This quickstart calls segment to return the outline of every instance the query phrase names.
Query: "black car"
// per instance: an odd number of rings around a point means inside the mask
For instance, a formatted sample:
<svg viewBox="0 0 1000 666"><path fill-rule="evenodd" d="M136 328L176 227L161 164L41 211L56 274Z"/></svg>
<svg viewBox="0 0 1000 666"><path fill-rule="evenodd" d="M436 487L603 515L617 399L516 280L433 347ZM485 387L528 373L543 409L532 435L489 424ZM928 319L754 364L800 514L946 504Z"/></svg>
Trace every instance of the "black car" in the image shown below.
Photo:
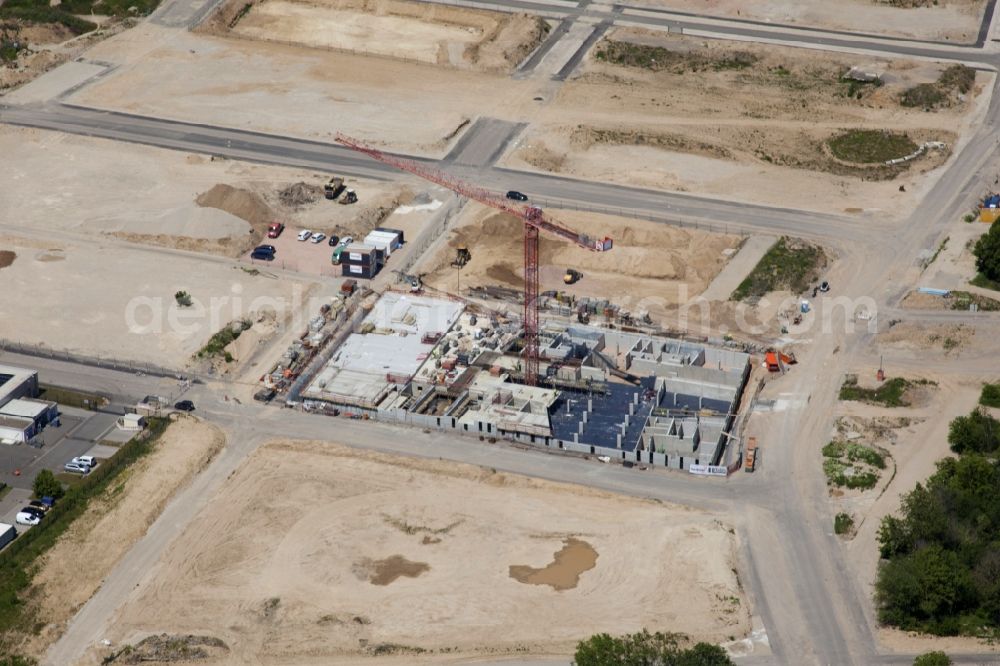
<svg viewBox="0 0 1000 666"><path fill-rule="evenodd" d="M511 200L522 201L528 201L528 196L521 192L512 190L506 193L506 198Z"/></svg>
<svg viewBox="0 0 1000 666"><path fill-rule="evenodd" d="M40 518L44 517L45 511L36 507L28 505L24 507L19 511L30 514Z"/></svg>
<svg viewBox="0 0 1000 666"><path fill-rule="evenodd" d="M276 248L272 245L260 245L255 248L254 252L258 252L262 251L267 252L273 254L276 252Z"/></svg>
<svg viewBox="0 0 1000 666"><path fill-rule="evenodd" d="M191 412L195 410L195 406L191 400L183 400L175 403L174 408L178 410L187 412Z"/></svg>
<svg viewBox="0 0 1000 666"><path fill-rule="evenodd" d="M40 500L32 500L29 502L29 506L42 512L46 512L50 507Z"/></svg>
<svg viewBox="0 0 1000 666"><path fill-rule="evenodd" d="M336 235L331 235L328 240L328 243L330 247L334 247L338 245L340 241L340 238Z"/></svg>
<svg viewBox="0 0 1000 666"><path fill-rule="evenodd" d="M273 261L275 257L274 251L270 251L260 248L253 250L250 258L257 260L269 261Z"/></svg>

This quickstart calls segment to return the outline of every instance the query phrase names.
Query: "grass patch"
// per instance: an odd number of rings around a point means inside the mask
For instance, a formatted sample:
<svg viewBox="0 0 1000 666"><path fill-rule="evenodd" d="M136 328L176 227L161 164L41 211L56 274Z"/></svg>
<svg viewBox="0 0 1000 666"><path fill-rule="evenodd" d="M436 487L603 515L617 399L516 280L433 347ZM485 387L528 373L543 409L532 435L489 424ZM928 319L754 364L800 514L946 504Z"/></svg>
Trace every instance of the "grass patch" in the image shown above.
<svg viewBox="0 0 1000 666"><path fill-rule="evenodd" d="M197 352L197 356L201 358L224 355L227 362L231 362L233 360L231 355L225 351L225 347L238 338L246 330L252 326L252 322L248 319L243 319L229 324L213 335L202 349Z"/></svg>
<svg viewBox="0 0 1000 666"><path fill-rule="evenodd" d="M971 285L990 290L1000 291L1000 282L991 280L981 273L978 273L970 282Z"/></svg>
<svg viewBox="0 0 1000 666"><path fill-rule="evenodd" d="M73 14L88 14L107 15L120 17L137 16L145 16L152 12L159 4L159 0L62 0L60 7Z"/></svg>
<svg viewBox="0 0 1000 666"><path fill-rule="evenodd" d="M44 384L40 384L40 398L46 400L54 402L64 406L68 406L80 408L91 408L102 406L108 404L109 400L106 398L97 394Z"/></svg>
<svg viewBox="0 0 1000 666"><path fill-rule="evenodd" d="M597 47L594 57L599 61L622 66L657 71L670 71L676 74L712 70L717 71L746 69L757 63L759 59L755 54L745 51L734 51L712 56L702 53L674 51L664 47L632 43L630 42L605 39Z"/></svg>
<svg viewBox="0 0 1000 666"><path fill-rule="evenodd" d="M881 451L863 444L838 441L831 441L822 448L823 462L823 469L829 484L844 487L866 489L873 487L877 483L881 470L886 468L885 454Z"/></svg>
<svg viewBox="0 0 1000 666"><path fill-rule="evenodd" d="M971 91L975 81L976 71L965 65L957 64L949 67L940 74L936 82L919 84L904 91L900 99L900 104L905 107L932 109L949 105L953 94L965 94Z"/></svg>
<svg viewBox="0 0 1000 666"><path fill-rule="evenodd" d="M905 392L913 383L903 378L896 377L884 382L881 386L874 388L865 388L858 386L856 377L849 376L844 382L840 390L839 399L846 401L858 401L888 407L904 407L910 404L904 397Z"/></svg>
<svg viewBox="0 0 1000 666"><path fill-rule="evenodd" d="M1000 408L1000 383L984 383L979 401L979 404L987 407Z"/></svg>
<svg viewBox="0 0 1000 666"><path fill-rule="evenodd" d="M0 19L14 19L41 24L59 24L64 26L76 35L87 33L97 28L96 24L76 16L72 12L62 7L51 7L46 0L6 0L0 8Z"/></svg>
<svg viewBox="0 0 1000 666"><path fill-rule="evenodd" d="M37 569L37 562L85 511L91 499L98 496L109 488L118 475L150 451L166 428L168 420L150 417L147 431L138 435L121 447L117 453L105 461L86 477L78 477L77 483L68 489L65 495L47 514L41 523L21 535L0 554L0 638L11 631L26 635L34 632L38 618L34 617L24 595ZM0 654L10 655L10 647L4 639L0 644Z"/></svg>
<svg viewBox="0 0 1000 666"><path fill-rule="evenodd" d="M849 514L841 512L837 514L834 519L834 530L837 535L849 534L854 525L854 521Z"/></svg>
<svg viewBox="0 0 1000 666"><path fill-rule="evenodd" d="M819 270L825 263L825 254L821 248L803 243L797 243L786 237L781 237L767 252L753 270L732 294L731 299L736 300L758 299L766 293L781 289L787 289L796 294L806 291L810 283L818 277Z"/></svg>
<svg viewBox="0 0 1000 666"><path fill-rule="evenodd" d="M859 129L844 132L827 140L827 144L832 154L838 159L848 162L859 164L880 164L893 159L897 159L913 153L918 149L918 145L905 134L879 130L867 130Z"/></svg>

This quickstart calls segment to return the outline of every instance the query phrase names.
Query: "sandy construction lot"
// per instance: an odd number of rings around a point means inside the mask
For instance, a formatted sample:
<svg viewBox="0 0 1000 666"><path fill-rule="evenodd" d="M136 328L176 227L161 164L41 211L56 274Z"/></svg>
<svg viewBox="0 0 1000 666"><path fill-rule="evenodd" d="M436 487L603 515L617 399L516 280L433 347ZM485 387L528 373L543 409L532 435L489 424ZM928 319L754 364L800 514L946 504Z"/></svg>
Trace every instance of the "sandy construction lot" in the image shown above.
<svg viewBox="0 0 1000 666"><path fill-rule="evenodd" d="M225 444L225 438L219 429L188 417L182 417L167 429L150 453L120 475L102 496L97 497L44 557L32 582L29 602L43 624L40 633L24 638L25 642L17 651L40 659L45 648L59 636L76 611L94 594L117 563L144 534L146 530L157 518L173 495L207 465Z"/></svg>
<svg viewBox="0 0 1000 666"><path fill-rule="evenodd" d="M465 123L481 115L518 117L520 105L531 104L531 83L488 74L383 58L361 56L259 41L237 40L180 32L110 76L72 97L74 103L170 118L244 128L285 135L331 140L338 131L399 151L443 155ZM129 60L136 47L124 41L108 40L90 54L116 62ZM162 69L168 66L175 75L164 79ZM142 25L129 33L148 29Z"/></svg>
<svg viewBox="0 0 1000 666"><path fill-rule="evenodd" d="M869 0L638 0L633 4L722 17L745 19L865 33L877 33L897 35L914 39L975 41L986 0L913 0L901 4L910 6L896 7Z"/></svg>
<svg viewBox="0 0 1000 666"><path fill-rule="evenodd" d="M988 102L988 77L981 75L967 95L954 94L948 104L931 113L899 104L903 92L917 85L935 83L944 67L936 64L881 60L742 43L714 42L630 28L618 28L592 50L583 69L560 90L554 102L544 108L504 161L510 167L554 172L584 178L715 195L731 199L840 212L872 211L888 217L915 206L940 173L939 167L954 153L971 124L982 116ZM942 150L932 150L905 166L891 169L874 164L852 165L834 157L825 142L836 135L859 128L903 133L915 143L941 141L948 145ZM882 75L883 85L850 84L840 79L852 65Z"/></svg>
<svg viewBox="0 0 1000 666"><path fill-rule="evenodd" d="M259 449L226 483L219 495L165 554L150 579L116 615L112 641L135 640L150 632L191 633L219 637L229 645L229 655L212 663L321 664L392 654L408 663L463 654L570 651L577 640L596 631L623 632L653 627L685 632L700 640L720 641L748 632L748 610L733 572L734 539L723 525L702 513L448 463L361 453L328 443L274 442Z"/></svg>
<svg viewBox="0 0 1000 666"><path fill-rule="evenodd" d="M262 0L249 5L242 0L232 0L212 17L201 31L224 35L232 34L240 37L386 56L467 69L509 71L539 44L550 28L546 22L536 17L396 0Z"/></svg>
<svg viewBox="0 0 1000 666"><path fill-rule="evenodd" d="M271 310L289 317L302 311L311 291L308 283L264 274L251 275L228 262L116 243L54 242L0 234L1 245L17 256L0 274L6 287L0 303L0 338L80 353L157 364L172 368L182 368L208 338L232 320ZM178 290L189 291L196 305L180 310L173 299Z"/></svg>
<svg viewBox="0 0 1000 666"><path fill-rule="evenodd" d="M597 254L564 241L541 236L540 290L557 290L581 296L609 299L633 314L642 311L661 316L669 307L686 302L700 294L724 266L742 240L738 235L716 234L629 218L547 208L546 213L557 223L595 237L611 236L614 242L613 251ZM511 217L479 206L468 206L453 227L447 240L423 266L427 273L423 280L430 286L454 293L457 287L456 270L450 266L458 247L468 247L473 258L461 271L461 286L464 294L468 288L495 285L520 290L523 283L523 223ZM582 272L585 277L575 284L567 286L562 279L568 267Z"/></svg>

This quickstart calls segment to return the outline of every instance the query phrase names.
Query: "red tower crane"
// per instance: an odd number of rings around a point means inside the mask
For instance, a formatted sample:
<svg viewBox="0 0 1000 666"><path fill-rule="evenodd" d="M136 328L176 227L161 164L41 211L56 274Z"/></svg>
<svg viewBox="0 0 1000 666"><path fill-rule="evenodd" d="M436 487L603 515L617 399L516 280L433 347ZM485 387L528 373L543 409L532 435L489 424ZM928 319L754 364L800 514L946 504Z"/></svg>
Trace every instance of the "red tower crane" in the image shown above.
<svg viewBox="0 0 1000 666"><path fill-rule="evenodd" d="M413 160L387 154L339 132L334 138L337 142L349 148L362 153L382 163L390 165L451 190L462 196L507 213L522 220L524 224L524 288L523 293L524 357L524 382L532 386L537 384L539 372L539 352L538 339L539 317L539 232L543 231L576 244L589 250L601 252L612 249L612 239L608 237L598 239L572 231L549 220L538 206L518 204L484 188L471 184L440 170Z"/></svg>

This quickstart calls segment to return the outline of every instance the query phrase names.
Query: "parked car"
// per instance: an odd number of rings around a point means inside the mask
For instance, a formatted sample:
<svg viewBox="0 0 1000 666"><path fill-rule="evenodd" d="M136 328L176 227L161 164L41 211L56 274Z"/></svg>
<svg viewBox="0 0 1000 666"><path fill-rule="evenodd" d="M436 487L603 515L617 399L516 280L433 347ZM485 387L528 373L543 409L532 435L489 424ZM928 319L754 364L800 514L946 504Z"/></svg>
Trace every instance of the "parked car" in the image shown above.
<svg viewBox="0 0 1000 666"><path fill-rule="evenodd" d="M312 235L311 230L303 229L298 234L297 239L300 241L305 241L309 239Z"/></svg>
<svg viewBox="0 0 1000 666"><path fill-rule="evenodd" d="M85 465L91 468L95 467L97 464L97 460L94 456L87 455L83 456L79 456L75 457L70 461L79 464Z"/></svg>
<svg viewBox="0 0 1000 666"><path fill-rule="evenodd" d="M18 524L34 526L39 524L41 519L37 516L31 513L18 512L16 516L16 521Z"/></svg>
<svg viewBox="0 0 1000 666"><path fill-rule="evenodd" d="M285 228L284 224L279 222L275 222L269 225L267 235L268 238L278 238Z"/></svg>
<svg viewBox="0 0 1000 666"><path fill-rule="evenodd" d="M340 242L340 240L339 236L335 235L331 235L328 240L328 242L329 246L333 247L337 246Z"/></svg>
<svg viewBox="0 0 1000 666"><path fill-rule="evenodd" d="M22 508L20 511L24 513L28 513L34 515L39 518L44 517L45 511L35 507L29 505Z"/></svg>
<svg viewBox="0 0 1000 666"><path fill-rule="evenodd" d="M828 281L824 281L820 284L819 289L819 291L823 293L829 292L830 288Z"/></svg>
<svg viewBox="0 0 1000 666"><path fill-rule="evenodd" d="M43 502L42 500L32 500L29 502L29 506L33 507L42 511L47 512L51 507Z"/></svg>
<svg viewBox="0 0 1000 666"><path fill-rule="evenodd" d="M311 241L316 244L322 242L326 237L325 233L319 232L314 232L311 237Z"/></svg>
<svg viewBox="0 0 1000 666"><path fill-rule="evenodd" d="M90 472L90 467L86 465L81 464L72 462L69 462L64 465L64 471L72 473L87 474Z"/></svg>
<svg viewBox="0 0 1000 666"><path fill-rule="evenodd" d="M350 236L346 236L341 239L339 244L344 247L346 247L354 242L354 239Z"/></svg>
<svg viewBox="0 0 1000 666"><path fill-rule="evenodd" d="M265 261L273 261L275 258L275 253L264 250L254 250L251 255L251 259Z"/></svg>
<svg viewBox="0 0 1000 666"><path fill-rule="evenodd" d="M511 200L522 201L528 201L528 196L521 192L512 190L506 193L506 198Z"/></svg>
<svg viewBox="0 0 1000 666"><path fill-rule="evenodd" d="M45 505L50 508L54 507L55 502L55 498L48 496L43 496L40 501Z"/></svg>
<svg viewBox="0 0 1000 666"><path fill-rule="evenodd" d="M178 410L187 412L191 412L195 410L195 406L191 400L182 400L175 403L174 408Z"/></svg>
<svg viewBox="0 0 1000 666"><path fill-rule="evenodd" d="M276 248L272 245L260 245L255 248L254 252L260 251L264 251L273 254L276 252Z"/></svg>

